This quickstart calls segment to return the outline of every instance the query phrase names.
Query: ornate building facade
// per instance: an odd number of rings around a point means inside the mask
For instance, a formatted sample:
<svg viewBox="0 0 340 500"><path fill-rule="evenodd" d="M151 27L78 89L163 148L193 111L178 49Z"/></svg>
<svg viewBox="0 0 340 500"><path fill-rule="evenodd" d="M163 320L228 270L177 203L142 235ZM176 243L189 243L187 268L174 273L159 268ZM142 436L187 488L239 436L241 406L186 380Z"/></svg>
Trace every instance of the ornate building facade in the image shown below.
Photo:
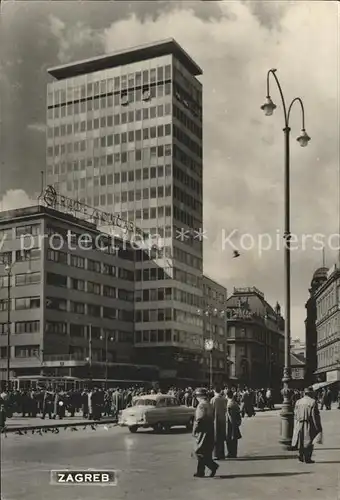
<svg viewBox="0 0 340 500"><path fill-rule="evenodd" d="M279 388L281 383L284 361L284 323L281 313L281 309L278 302L274 309L265 299L264 294L255 287L234 288L234 292L227 300L228 317L227 321L228 357L230 361L230 378L236 380L241 384L253 387L266 387Z"/></svg>

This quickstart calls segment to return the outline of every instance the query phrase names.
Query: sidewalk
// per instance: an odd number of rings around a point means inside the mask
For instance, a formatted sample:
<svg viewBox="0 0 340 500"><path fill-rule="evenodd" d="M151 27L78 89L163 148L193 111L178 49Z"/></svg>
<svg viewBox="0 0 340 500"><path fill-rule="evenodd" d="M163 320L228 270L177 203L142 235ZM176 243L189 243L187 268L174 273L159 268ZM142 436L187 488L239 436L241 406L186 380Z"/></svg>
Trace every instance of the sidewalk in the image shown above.
<svg viewBox="0 0 340 500"><path fill-rule="evenodd" d="M51 419L47 418L43 419L39 417L26 417L14 416L10 418L7 418L6 422L5 431L2 432L10 433L28 430L35 430L47 428L74 427L97 424L117 423L117 419L113 417L102 417L100 421L90 420L82 417L82 414L79 413L73 417L68 416L61 420L57 419Z"/></svg>

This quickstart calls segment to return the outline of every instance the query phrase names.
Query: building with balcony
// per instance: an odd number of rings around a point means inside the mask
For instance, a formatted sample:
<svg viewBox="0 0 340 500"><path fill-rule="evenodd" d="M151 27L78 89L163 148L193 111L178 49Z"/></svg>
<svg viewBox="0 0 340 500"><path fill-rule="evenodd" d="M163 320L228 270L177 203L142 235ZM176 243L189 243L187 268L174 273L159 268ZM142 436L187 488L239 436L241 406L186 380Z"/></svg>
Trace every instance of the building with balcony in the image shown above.
<svg viewBox="0 0 340 500"><path fill-rule="evenodd" d="M316 374L320 381L335 382L340 382L340 268L335 265L327 272L327 278L315 292L316 310L317 351L317 367Z"/></svg>
<svg viewBox="0 0 340 500"><path fill-rule="evenodd" d="M317 377L316 373L317 367L317 329L316 325L317 319L316 292L327 280L327 276L329 269L324 267L318 269L314 272L309 290L309 297L305 305L306 310L305 329L305 350L306 374L305 372L306 380L306 385L310 385L317 381Z"/></svg>
<svg viewBox="0 0 340 500"><path fill-rule="evenodd" d="M10 377L32 375L65 376L135 380L158 380L158 368L154 360L153 366L138 366L134 345L134 276L137 253L125 242L115 239L113 245L109 236L99 232L95 225L67 214L41 206L37 206L0 213L0 238L2 245L0 256L0 377L3 381L7 376L7 332L10 327Z"/></svg>
<svg viewBox="0 0 340 500"><path fill-rule="evenodd" d="M202 303L203 244L200 235L203 213L202 184L202 85L199 80L202 70L174 39L170 39L48 69L51 80L47 89L47 145L46 180L61 194L77 198L83 203L117 214L124 220L132 221L144 231L161 239L163 250L156 259L136 262L135 283L135 323L134 340L140 361L151 365L156 358L162 368L160 375L163 380L194 379L201 370L201 354L203 338L203 319L196 314Z"/></svg>
<svg viewBox="0 0 340 500"><path fill-rule="evenodd" d="M271 387L276 388L280 387L283 373L284 359L284 322L278 302L275 309L265 300L264 294L255 287L247 287L245 288L234 288L234 293L227 299L227 330L228 354L230 362L230 377L236 380L242 385L257 388Z"/></svg>

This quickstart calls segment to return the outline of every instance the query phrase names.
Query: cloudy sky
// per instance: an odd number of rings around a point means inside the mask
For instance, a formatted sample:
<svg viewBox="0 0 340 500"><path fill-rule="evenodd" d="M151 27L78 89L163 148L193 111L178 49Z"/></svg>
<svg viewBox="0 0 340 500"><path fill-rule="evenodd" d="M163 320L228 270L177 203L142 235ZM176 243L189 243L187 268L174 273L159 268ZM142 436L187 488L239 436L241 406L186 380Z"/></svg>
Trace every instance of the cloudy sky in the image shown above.
<svg viewBox="0 0 340 500"><path fill-rule="evenodd" d="M36 196L45 159L45 90L48 79L45 69L55 65L170 37L175 38L203 68L204 102L204 227L207 232L204 260L205 272L211 277L222 282L231 292L233 286L255 286L262 290L270 302L283 301L283 253L282 248L283 214L283 117L278 92L273 83L271 94L278 107L273 117L265 117L260 108L266 95L266 73L269 68L277 68L287 101L297 96L303 97L306 110L306 128L312 140L307 148L300 148L294 138L300 134L301 116L298 106L292 112L291 173L292 232L298 237L292 257L292 337L304 337L305 303L313 270L322 265L322 252L309 239L303 246L301 239L303 234L324 233L327 247L339 245L335 237L327 243L328 236L338 232L339 144L339 2L309 2L174 1L103 2L31 1L2 3L0 21L1 154L0 185L1 210L28 204ZM232 232L234 245L240 248L241 258L232 259L232 244L222 242ZM337 252L326 247L326 263L330 265L336 260ZM270 239L274 242L271 249L259 253L259 234L268 248Z"/></svg>

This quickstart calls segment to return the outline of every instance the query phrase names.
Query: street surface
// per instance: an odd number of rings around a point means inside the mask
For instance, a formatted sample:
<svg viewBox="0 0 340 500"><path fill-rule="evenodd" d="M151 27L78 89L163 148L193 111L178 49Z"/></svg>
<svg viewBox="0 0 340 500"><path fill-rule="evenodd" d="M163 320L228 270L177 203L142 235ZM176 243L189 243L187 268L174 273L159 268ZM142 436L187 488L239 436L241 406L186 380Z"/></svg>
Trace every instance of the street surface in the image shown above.
<svg viewBox="0 0 340 500"><path fill-rule="evenodd" d="M300 464L296 458L296 453L283 451L278 442L280 423L278 411L259 413L252 419L244 419L241 430L243 437L239 443L239 459L222 462L215 478L199 479L193 477L196 462L191 456L193 438L182 429L175 429L167 434L155 434L150 431L139 430L136 434L130 434L128 430L113 426L98 426L97 430L60 431L59 435L45 434L38 436L29 434L21 436L12 434L1 438L2 500L101 500L117 499L138 500L182 500L233 499L252 500L256 499L313 500L340 500L340 410L321 411L324 430L324 444L318 446L313 458L318 462L312 465ZM119 473L117 486L73 485L50 485L50 469L116 469Z"/></svg>

